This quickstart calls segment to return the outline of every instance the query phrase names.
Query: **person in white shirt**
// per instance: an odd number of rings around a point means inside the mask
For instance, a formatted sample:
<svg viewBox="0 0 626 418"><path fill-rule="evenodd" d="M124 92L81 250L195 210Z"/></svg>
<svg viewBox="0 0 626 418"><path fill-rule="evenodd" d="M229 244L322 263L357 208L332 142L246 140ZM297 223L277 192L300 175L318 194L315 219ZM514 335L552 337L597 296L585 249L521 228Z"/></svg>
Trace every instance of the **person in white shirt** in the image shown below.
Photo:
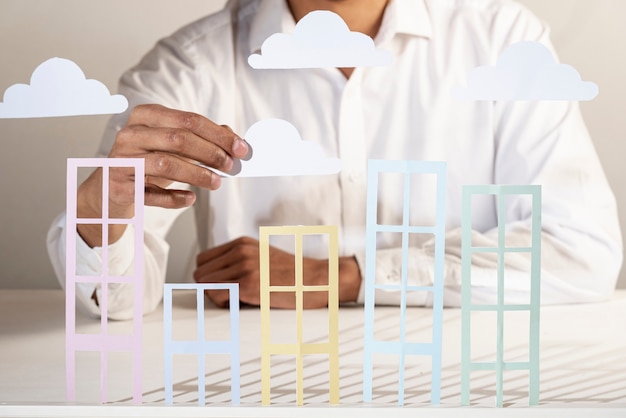
<svg viewBox="0 0 626 418"><path fill-rule="evenodd" d="M471 68L493 62L507 46L522 40L539 41L550 47L548 28L521 5L507 0L230 0L222 11L188 25L162 41L121 78L120 90L130 101L129 112L112 117L104 135L98 156L146 158L145 251L145 312L153 310L161 300L169 246L164 237L183 207L195 206L200 247L194 279L199 282L239 282L241 303L259 305L258 229L264 225L338 225L340 236L340 302L362 302L364 297L366 169L368 159L447 161L447 221L444 304L460 305L461 269L461 187L466 184L541 184L543 192L542 231L542 304L606 300L614 288L622 260L622 246L615 201L575 102L471 102L455 100L450 93L454 86L463 85ZM377 48L391 51L394 58L391 67L255 70L248 65L248 55L259 52L262 42L274 32L291 33L298 20L314 9L334 10L351 29L372 36ZM293 124L306 140L317 141L328 155L342 159L342 170L338 175L260 178L221 178L198 163L229 173L250 150L240 136L255 122L267 118L281 118ZM423 236L410 246L409 279L413 285L432 284L433 243ZM390 237L378 243L376 281L398 284L401 276L400 241ZM474 261L472 293L475 300L495 300L497 260L487 254ZM529 261L520 254L506 259L507 298L512 302L527 298L529 287ZM78 270L89 273L97 268L102 243L99 228L79 227ZM530 203L522 198L511 201L506 213L507 239L519 242L529 239ZM123 275L131 266L131 233L121 225L111 225L109 254L117 260L110 273ZM488 246L497 241L497 221L493 201L479 201L476 211L483 216L475 223L474 244ZM51 226L48 238L49 253L60 283L64 285L65 222L62 214ZM100 175L98 170L78 188L78 210L82 217L99 211ZM133 211L128 196L133 179L112 175L110 213L122 217ZM108 317L122 319L132 316L132 293L126 284L109 287ZM287 245L272 247L272 283L293 281L293 258ZM326 272L325 245L305 246L306 283L313 284ZM382 224L400 223L403 206L384 188L379 197L379 214ZM82 309L99 316L98 289L84 285L78 295ZM411 218L427 222L432 215L423 196L415 195ZM398 293L377 291L376 304L399 304ZM416 292L408 297L409 305L429 305L430 295ZM317 295L304 300L306 307L325 307L326 297ZM227 305L224 293L211 291L208 296L219 306ZM292 308L292 298L272 299L273 306Z"/></svg>

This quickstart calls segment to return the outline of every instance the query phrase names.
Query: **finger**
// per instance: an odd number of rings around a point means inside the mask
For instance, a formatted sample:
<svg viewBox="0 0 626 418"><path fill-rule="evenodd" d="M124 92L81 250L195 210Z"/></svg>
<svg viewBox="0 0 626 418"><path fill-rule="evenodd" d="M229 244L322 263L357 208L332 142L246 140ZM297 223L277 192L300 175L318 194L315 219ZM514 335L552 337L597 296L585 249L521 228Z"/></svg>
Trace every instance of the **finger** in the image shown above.
<svg viewBox="0 0 626 418"><path fill-rule="evenodd" d="M215 190L221 186L221 179L219 175L207 168L196 165L174 155L166 153L155 152L145 155L145 175L184 183L211 190Z"/></svg>
<svg viewBox="0 0 626 418"><path fill-rule="evenodd" d="M238 246L256 246L258 249L258 241L252 238L248 237L241 237L223 244L204 251L200 253L197 257L196 264L199 266L224 255L230 251Z"/></svg>
<svg viewBox="0 0 626 418"><path fill-rule="evenodd" d="M244 139L244 140L248 146L248 151L245 156L241 157L241 160L248 161L252 158L253 154L253 150L250 144ZM234 133L234 131L227 125L220 125L223 127Z"/></svg>
<svg viewBox="0 0 626 418"><path fill-rule="evenodd" d="M185 190L164 189L152 184L147 184L145 187L145 205L174 209L182 208L191 206L195 201L196 197L193 192Z"/></svg>
<svg viewBox="0 0 626 418"><path fill-rule="evenodd" d="M230 296L230 292L227 290L206 290L205 295L219 308L229 308Z"/></svg>
<svg viewBox="0 0 626 418"><path fill-rule="evenodd" d="M129 119L129 124L136 124L159 128L168 127L173 127L183 129L191 132L202 138L219 146L233 157L238 158L245 157L249 150L246 142L231 130L216 124L207 118L198 114L171 109L158 105L141 105L134 108Z"/></svg>
<svg viewBox="0 0 626 418"><path fill-rule="evenodd" d="M206 264L204 266L198 267L194 273L194 281L201 283L228 283L239 282L244 279L247 271L237 264L224 266L216 269L214 264L210 265Z"/></svg>
<svg viewBox="0 0 626 418"><path fill-rule="evenodd" d="M168 187L172 182L168 180L162 178L145 175L145 184L155 185L159 187L164 189Z"/></svg>
<svg viewBox="0 0 626 418"><path fill-rule="evenodd" d="M152 128L140 125L130 125L120 130L117 135L114 149L111 153L112 158L119 154L126 156L134 154L140 154L153 152L168 153L188 159L190 163L195 162L228 173L232 171L235 164L233 158L220 146L210 142L187 130L178 128Z"/></svg>
<svg viewBox="0 0 626 418"><path fill-rule="evenodd" d="M239 245L227 252L198 266L194 273L194 279L199 282L239 282L241 284L248 279L255 277L258 281L259 269L258 249Z"/></svg>

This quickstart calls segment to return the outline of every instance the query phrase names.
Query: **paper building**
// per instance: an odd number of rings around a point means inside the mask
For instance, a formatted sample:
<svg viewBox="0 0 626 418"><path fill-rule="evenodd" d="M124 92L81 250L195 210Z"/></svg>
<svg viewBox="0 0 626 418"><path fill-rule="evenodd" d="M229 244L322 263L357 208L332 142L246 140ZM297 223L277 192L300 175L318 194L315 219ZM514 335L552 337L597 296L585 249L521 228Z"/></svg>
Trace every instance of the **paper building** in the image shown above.
<svg viewBox="0 0 626 418"><path fill-rule="evenodd" d="M173 356L177 354L193 354L197 356L198 402L201 406L205 405L205 356L211 354L229 354L231 363L231 400L233 404L240 404L240 354L239 331L239 283L228 284L222 283L209 283L199 284L191 283L181 284L164 284L164 344L165 400L167 404L173 404L173 387L172 376ZM205 334L205 324L204 291L209 289L216 290L223 289L229 291L230 321L230 336L228 340L209 340ZM174 290L195 290L197 303L197 340L179 341L173 339L172 324L172 294Z"/></svg>
<svg viewBox="0 0 626 418"><path fill-rule="evenodd" d="M262 405L270 405L271 355L296 355L296 392L298 405L303 405L304 391L303 382L304 356L312 354L327 354L329 358L329 381L330 403L335 404L339 402L339 369L338 334L338 235L336 226L277 226L273 227L261 227L259 242L260 248L261 298L262 396ZM296 342L292 344L272 344L270 332L270 295L275 292L288 292L295 293L296 307L294 313L296 320ZM304 285L303 280L303 239L304 235L327 235L329 243L328 264L329 262L328 285ZM328 341L320 343L305 343L303 337L303 301L305 292L328 292ZM294 285L288 286L271 285L269 252L270 246L269 242L270 236L290 235L295 237L295 278Z"/></svg>
<svg viewBox="0 0 626 418"><path fill-rule="evenodd" d="M398 404L404 405L405 356L410 355L432 356L431 403L438 404L440 400L443 302L443 269L445 237L446 164L441 162L402 161L368 160L368 174L366 242L364 343L363 396L365 402L372 402L373 380L373 358L375 353L385 353L399 356L399 371ZM408 284L409 240L410 234L432 234L435 238L434 278L432 286L412 286ZM376 277L377 234L382 232L402 233L402 279L400 284L377 284ZM411 319L406 317L407 291L431 292L433 299L433 312L432 341L428 343L407 342L407 322ZM411 225L410 221L411 203L410 199L411 179L412 174L436 175L436 223L430 226ZM374 331L375 294L378 289L401 292L400 317L400 332L399 341L387 341L375 340ZM403 175L403 212L401 225L379 225L378 220L379 173L399 173Z"/></svg>
<svg viewBox="0 0 626 418"><path fill-rule="evenodd" d="M76 388L75 378L76 374L75 365L76 352L81 351L99 352L101 356L101 402L105 403L107 399L106 389L108 352L131 352L133 360L132 374L133 388L133 399L135 403L142 403L142 352L143 274L144 269L143 250L144 167L144 159L102 158L89 158L87 159L68 159L67 167L66 290L66 357L67 399L71 401L75 400ZM108 284L131 284L134 290L133 321L133 331L131 335L111 335L108 331ZM134 233L134 262L131 275L113 276L109 273L108 227L113 224L121 224L132 225ZM127 219L117 219L109 217L109 170L117 168L133 169L136 181L134 191L134 216ZM76 231L79 224L98 225L102 227L102 240L101 267L99 275L80 275L76 263L77 236ZM102 211L99 218L92 219L78 218L77 209L78 168L102 168ZM76 291L78 284L88 284L101 287L101 292L98 299L101 315L101 328L99 334L84 334L76 333L75 321Z"/></svg>
<svg viewBox="0 0 626 418"><path fill-rule="evenodd" d="M541 243L541 186L531 185L524 186L510 185L463 186L462 251L462 374L461 401L463 405L470 405L470 372L478 370L496 371L496 406L503 406L503 371L516 370L529 370L529 405L537 405L539 401L539 326L540 304L540 265ZM496 247L473 247L472 242L472 196L481 194L495 196L497 208L498 230L498 242ZM532 199L531 239L529 247L506 247L506 200L512 195L529 195ZM472 254L481 253L496 253L498 262L497 275L497 304L474 304L471 295L472 271ZM474 311L494 312L497 316L496 339L496 362L472 362L471 349L471 314ZM528 304L505 304L505 256L511 253L530 253L530 299ZM530 315L530 330L527 362L504 362L504 344L505 312L528 311Z"/></svg>

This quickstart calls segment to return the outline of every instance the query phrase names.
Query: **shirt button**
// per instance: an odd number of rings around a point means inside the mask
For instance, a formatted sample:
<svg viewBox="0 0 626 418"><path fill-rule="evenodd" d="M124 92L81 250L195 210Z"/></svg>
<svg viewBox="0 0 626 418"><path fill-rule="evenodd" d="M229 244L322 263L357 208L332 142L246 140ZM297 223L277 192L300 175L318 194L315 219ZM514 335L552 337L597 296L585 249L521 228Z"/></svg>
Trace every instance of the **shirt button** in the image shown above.
<svg viewBox="0 0 626 418"><path fill-rule="evenodd" d="M351 171L348 176L349 181L353 183L356 183L360 178L360 174L356 171Z"/></svg>

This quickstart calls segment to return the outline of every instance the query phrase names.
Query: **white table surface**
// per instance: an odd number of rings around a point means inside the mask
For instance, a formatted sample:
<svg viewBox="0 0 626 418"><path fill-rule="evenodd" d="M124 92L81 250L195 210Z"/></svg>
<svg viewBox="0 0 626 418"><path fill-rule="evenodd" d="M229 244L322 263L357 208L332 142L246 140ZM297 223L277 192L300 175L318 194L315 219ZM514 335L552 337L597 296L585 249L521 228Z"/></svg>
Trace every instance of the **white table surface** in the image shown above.
<svg viewBox="0 0 626 418"><path fill-rule="evenodd" d="M315 356L305 360L305 406L296 406L294 357L274 356L272 362L272 406L260 406L260 313L258 309L242 309L241 317L241 406L230 405L230 377L227 356L207 357L206 380L206 407L197 406L196 365L192 356L176 356L174 364L174 406L164 405L162 310L144 317L143 382L143 405L133 405L129 354L111 354L109 358L108 404L100 404L99 357L94 353L78 353L77 358L77 403L65 402L65 365L64 294L59 290L0 290L0 417L170 416L187 417L319 417L323 415L377 417L386 414L390 416L482 417L499 416L626 417L626 291L618 291L612 300L606 303L543 307L541 315L541 389L539 406L527 407L527 372L505 372L504 391L505 408L495 408L495 377L492 372L473 372L471 406L460 407L460 367L461 313L459 309L446 309L444 313L441 406L430 406L430 358L414 357L407 361L407 375L404 407L397 406L397 359L377 355L373 403L362 403L362 365L363 307L342 307L339 314L340 344L340 405L328 406L327 356ZM495 319L491 312L472 313L472 327L477 333L472 346L473 360L491 361L495 360ZM524 314L517 313L505 325L505 361L525 361L527 340ZM195 332L195 295L181 291L174 296L174 326L176 338L184 338ZM296 332L293 311L272 310L273 342L288 342ZM429 309L411 308L408 312L411 340L429 342L431 317ZM305 311L305 337L309 343L325 340L326 310ZM376 310L377 336L393 338L399 316L399 308L381 307ZM227 331L228 311L206 309L207 332L223 337ZM78 315L77 332L98 332L99 322ZM109 325L111 332L129 332L130 322L114 322Z"/></svg>

